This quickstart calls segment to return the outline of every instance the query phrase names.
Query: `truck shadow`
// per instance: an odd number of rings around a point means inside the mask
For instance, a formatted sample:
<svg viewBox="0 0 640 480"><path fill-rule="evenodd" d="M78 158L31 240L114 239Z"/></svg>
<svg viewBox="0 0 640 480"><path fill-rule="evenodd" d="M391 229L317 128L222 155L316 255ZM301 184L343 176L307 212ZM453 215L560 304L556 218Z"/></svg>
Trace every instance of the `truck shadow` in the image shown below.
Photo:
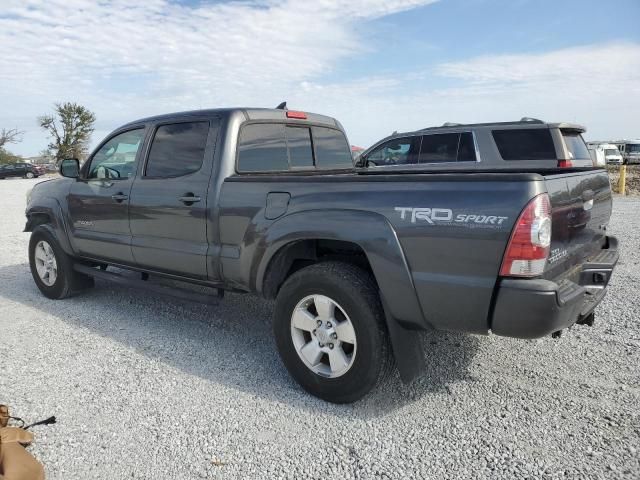
<svg viewBox="0 0 640 480"><path fill-rule="evenodd" d="M305 392L290 378L278 356L271 330L272 303L250 295L228 294L218 306L202 305L135 290L101 281L96 281L96 287L71 298L60 301L50 300L41 295L33 282L27 263L0 267L0 298L19 303L73 325L114 341L141 354L211 382L271 400L318 413L364 419L378 418L429 395L450 395L455 382L472 380L468 372L481 340L474 336L436 332L421 333L426 358L427 370L419 379L408 385L402 384L397 374L362 400L350 405L334 405L315 398Z"/></svg>

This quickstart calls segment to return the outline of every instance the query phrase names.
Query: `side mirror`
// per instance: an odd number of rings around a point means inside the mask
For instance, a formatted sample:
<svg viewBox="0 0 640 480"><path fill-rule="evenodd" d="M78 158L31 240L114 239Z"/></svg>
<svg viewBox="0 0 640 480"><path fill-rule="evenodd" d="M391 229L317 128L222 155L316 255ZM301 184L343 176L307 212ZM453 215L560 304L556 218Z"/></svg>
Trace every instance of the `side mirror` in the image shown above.
<svg viewBox="0 0 640 480"><path fill-rule="evenodd" d="M355 167L358 168L362 168L367 166L367 160L361 155L359 156L358 156L355 163Z"/></svg>
<svg viewBox="0 0 640 480"><path fill-rule="evenodd" d="M63 177L74 178L78 178L80 169L79 163L79 159L65 159L60 162L59 172Z"/></svg>

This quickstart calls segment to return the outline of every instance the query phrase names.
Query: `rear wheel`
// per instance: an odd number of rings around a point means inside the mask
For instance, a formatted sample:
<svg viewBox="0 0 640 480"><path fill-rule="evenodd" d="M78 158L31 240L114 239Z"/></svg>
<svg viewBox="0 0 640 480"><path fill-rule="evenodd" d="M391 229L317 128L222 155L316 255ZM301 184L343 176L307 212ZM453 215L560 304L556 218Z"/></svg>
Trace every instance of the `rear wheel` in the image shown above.
<svg viewBox="0 0 640 480"><path fill-rule="evenodd" d="M39 290L47 297L53 299L62 299L72 295L75 291L93 286L93 278L87 276L74 271L72 259L63 251L55 237L50 231L43 227L36 227L31 236L29 247L29 259L32 276Z"/></svg>
<svg viewBox="0 0 640 480"><path fill-rule="evenodd" d="M316 396L335 403L353 402L368 393L392 369L392 358L376 284L367 272L353 265L337 262L326 262L303 268L287 279L277 295L274 322L274 331L280 355L289 372L304 389Z"/></svg>

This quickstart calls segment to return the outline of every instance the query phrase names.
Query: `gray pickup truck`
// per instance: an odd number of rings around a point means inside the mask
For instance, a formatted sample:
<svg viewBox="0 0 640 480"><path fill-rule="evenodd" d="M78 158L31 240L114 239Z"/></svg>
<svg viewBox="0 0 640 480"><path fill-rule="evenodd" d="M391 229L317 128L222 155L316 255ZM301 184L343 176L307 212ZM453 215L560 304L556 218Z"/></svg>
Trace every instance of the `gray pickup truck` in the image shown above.
<svg viewBox="0 0 640 480"><path fill-rule="evenodd" d="M61 165L62 178L39 183L30 194L26 210L30 265L35 283L45 296L58 300L93 285L93 278L127 272L141 284L161 278L211 287L211 296L224 290L259 294L275 301L273 329L279 354L290 373L308 392L333 402L351 402L363 396L396 365L403 381L410 381L424 369L424 354L416 330L434 329L525 338L553 335L577 323L591 324L618 258L616 239L605 234L613 203L608 177L604 170L563 164L510 163L508 168L496 168L491 159L500 153L487 135L478 143L473 125L467 127L472 137L457 139L475 153L473 168L436 169L354 168L345 132L337 121L326 116L283 109L246 109L207 110L158 116L129 123L110 134L80 168L78 160L64 160ZM556 131L563 123L545 127L554 152L566 152L565 138ZM545 128L524 121L514 127L503 124L480 127L487 131L516 130L522 139L522 130ZM515 148L527 161L526 147Z"/></svg>

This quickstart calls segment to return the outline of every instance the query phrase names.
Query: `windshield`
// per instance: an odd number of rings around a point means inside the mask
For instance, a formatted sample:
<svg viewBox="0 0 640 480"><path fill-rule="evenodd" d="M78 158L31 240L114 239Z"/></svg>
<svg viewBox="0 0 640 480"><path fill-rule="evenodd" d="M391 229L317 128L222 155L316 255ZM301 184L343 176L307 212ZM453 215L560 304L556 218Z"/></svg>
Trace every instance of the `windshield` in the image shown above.
<svg viewBox="0 0 640 480"><path fill-rule="evenodd" d="M605 155L608 156L618 156L620 155L618 150L616 149L605 149Z"/></svg>
<svg viewBox="0 0 640 480"><path fill-rule="evenodd" d="M591 158L584 141L580 133L573 131L563 131L562 133L567 149L569 153L570 159L589 159Z"/></svg>
<svg viewBox="0 0 640 480"><path fill-rule="evenodd" d="M627 144L626 147L626 151L629 153L640 153L640 144Z"/></svg>

